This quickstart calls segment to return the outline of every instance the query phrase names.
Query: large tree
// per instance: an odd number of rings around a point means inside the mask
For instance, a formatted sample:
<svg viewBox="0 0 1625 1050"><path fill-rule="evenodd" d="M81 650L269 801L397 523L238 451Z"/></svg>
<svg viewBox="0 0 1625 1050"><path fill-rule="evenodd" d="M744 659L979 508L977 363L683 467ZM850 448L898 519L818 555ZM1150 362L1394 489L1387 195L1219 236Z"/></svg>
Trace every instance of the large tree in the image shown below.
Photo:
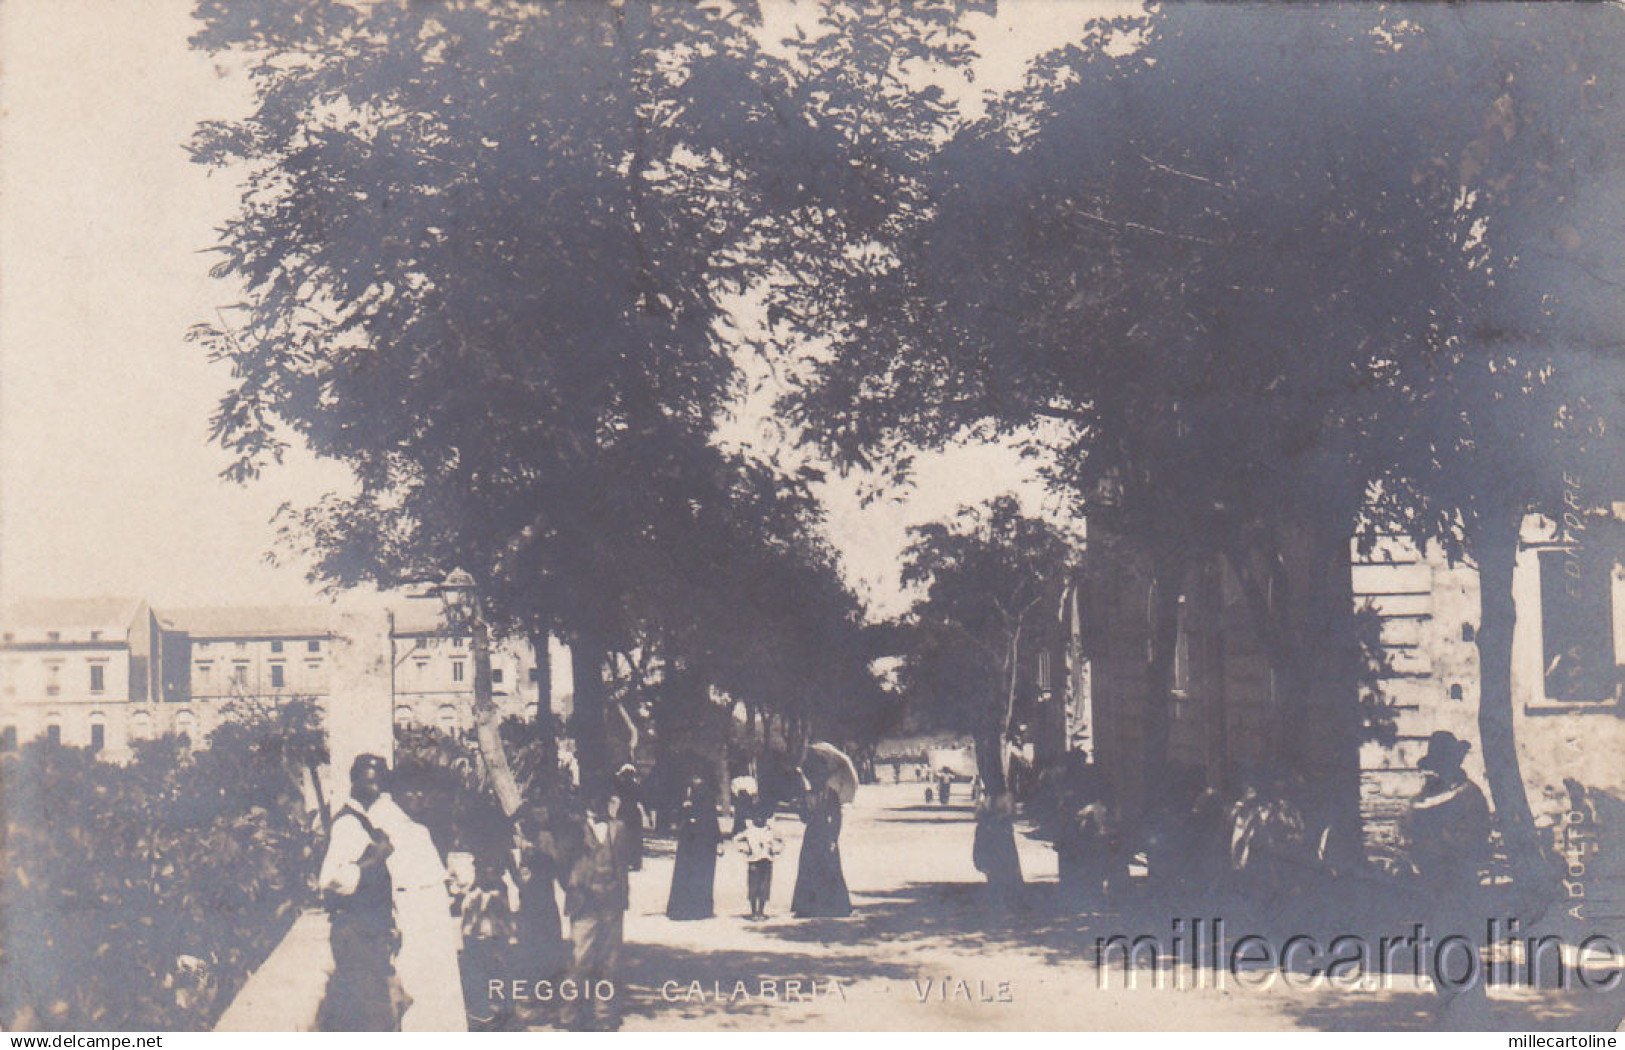
<svg viewBox="0 0 1625 1050"><path fill-rule="evenodd" d="M1028 434L1059 454L1052 479L1106 530L1131 535L1149 551L1159 594L1176 597L1193 562L1224 556L1252 595L1257 629L1275 666L1284 708L1283 761L1298 757L1340 803L1328 817L1351 842L1357 817L1357 651L1347 543L1361 516L1371 467L1365 454L1392 385L1384 363L1401 352L1425 352L1431 334L1430 304L1453 274L1439 216L1449 216L1456 188L1427 174L1414 118L1429 81L1379 39L1329 50L1326 40L1359 39L1383 21L1378 11L1272 9L1267 33L1256 14L1185 5L1158 10L1137 53L1113 58L1097 40L1056 55L1026 91L946 148L933 172L934 211L896 244L897 265L854 291L871 320L812 384L799 407L836 455L865 456L896 443L948 441L972 427ZM1150 655L1151 740L1164 739L1170 630Z"/></svg>
<svg viewBox="0 0 1625 1050"><path fill-rule="evenodd" d="M1044 623L1053 621L1078 560L1079 542L1049 522L1024 514L1016 497L1006 494L979 506L962 506L950 520L912 527L902 569L902 583L920 591L904 622L905 658L899 675L905 696L927 722L973 735L978 770L990 798L996 800L1008 792L1008 746L1021 703L1033 700L1032 653L1044 640ZM996 833L1011 836L1010 851L1014 849L1013 829L1003 825Z"/></svg>
<svg viewBox="0 0 1625 1050"><path fill-rule="evenodd" d="M1382 480L1388 520L1405 520L1407 531L1471 561L1479 571L1481 606L1478 628L1480 739L1502 835L1521 878L1538 885L1541 845L1525 793L1513 730L1512 639L1518 616L1511 585L1525 514L1539 510L1562 525L1565 540L1584 545L1585 520L1624 494L1625 364L1619 332L1625 325L1625 233L1618 220L1625 203L1625 14L1613 6L1512 7L1473 10L1471 19L1436 14L1411 28L1405 44L1451 75L1451 92L1430 113L1440 166L1461 188L1454 229L1464 271L1450 299L1437 304L1446 340L1436 356L1398 361L1417 396L1391 433L1397 473Z"/></svg>
<svg viewBox="0 0 1625 1050"><path fill-rule="evenodd" d="M245 302L196 334L236 377L214 420L214 437L237 457L230 476L248 478L295 440L353 470L357 489L288 513L289 532L315 555L316 574L341 586L369 580L387 586L464 565L480 583L487 615L497 627L560 633L571 646L576 687L574 731L588 775L602 775L605 762L604 660L643 619L685 621L684 584L708 567L689 552L715 550L715 521L733 516L738 464L715 443L717 417L734 393L736 362L719 336L724 299L773 271L762 261L781 230L762 216L841 216L842 237L857 235L869 200L893 185L850 161L848 137L834 132L843 98L805 90L819 66L797 79L761 49L754 4L464 2L428 3L280 0L251 6L199 0L196 47L241 55L256 93L249 117L203 125L192 146L196 160L244 177L243 207L220 231L218 274L242 285ZM806 108L831 106L828 122Z"/></svg>
<svg viewBox="0 0 1625 1050"><path fill-rule="evenodd" d="M1454 538L1489 511L1512 530L1532 494L1505 490L1556 476L1550 456L1528 471L1528 425L1572 434L1574 404L1548 382L1552 357L1489 347L1482 334L1498 329L1522 330L1552 313L1550 284L1525 280L1518 326L1490 324L1515 305L1502 299L1511 262L1542 247L1531 226L1562 227L1551 208L1527 210L1532 195L1564 201L1565 173L1578 163L1596 184L1607 142L1598 110L1609 105L1617 14L1423 11L1323 4L1261 10L1164 4L1143 24L1143 43L1129 54L1103 47L1099 37L1057 51L1035 74L1031 87L962 134L928 167L928 206L893 244L886 264L854 277L843 305L865 322L845 324L847 340L795 401L810 429L840 459L905 456L910 444L937 444L979 430L1024 435L1058 454L1052 479L1110 531L1131 536L1150 554L1157 593L1176 593L1194 560L1224 558L1248 595L1254 626L1273 664L1284 710L1278 755L1313 777L1334 804L1325 816L1350 854L1356 844L1359 647L1347 542L1391 530L1419 540ZM1527 844L1527 808L1510 735L1506 598L1487 616L1485 716L1492 791L1517 840ZM1149 650L1146 699L1154 751L1166 716L1168 638ZM1504 581L1491 566L1485 595L1501 595ZM1517 99L1530 83L1541 99L1525 107Z"/></svg>

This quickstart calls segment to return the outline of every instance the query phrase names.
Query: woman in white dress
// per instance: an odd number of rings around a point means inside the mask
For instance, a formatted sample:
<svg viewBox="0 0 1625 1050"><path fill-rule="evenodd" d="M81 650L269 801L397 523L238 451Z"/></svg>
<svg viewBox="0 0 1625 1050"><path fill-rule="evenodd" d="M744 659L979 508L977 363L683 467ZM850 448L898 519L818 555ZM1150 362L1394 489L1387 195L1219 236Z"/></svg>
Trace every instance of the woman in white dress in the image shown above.
<svg viewBox="0 0 1625 1050"><path fill-rule="evenodd" d="M395 963L396 971L410 1002L401 1021L401 1031L463 1032L468 1030L458 960L461 943L460 925L452 914L447 872L427 828L414 820L385 792L368 808L368 819L388 836L395 849L386 862L395 892L394 913L401 945Z"/></svg>

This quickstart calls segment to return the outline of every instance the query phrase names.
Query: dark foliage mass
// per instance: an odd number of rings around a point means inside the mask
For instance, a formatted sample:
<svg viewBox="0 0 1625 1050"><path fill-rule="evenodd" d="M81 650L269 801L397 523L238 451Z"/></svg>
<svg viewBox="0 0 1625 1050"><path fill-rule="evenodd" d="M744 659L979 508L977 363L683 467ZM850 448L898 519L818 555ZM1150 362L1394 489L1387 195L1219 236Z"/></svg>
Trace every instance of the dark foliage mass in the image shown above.
<svg viewBox="0 0 1625 1050"><path fill-rule="evenodd" d="M1254 626L1284 687L1289 730L1307 767L1351 797L1362 663L1348 580L1348 540L1395 533L1478 562L1484 583L1481 729L1498 811L1525 852L1533 844L1511 737L1509 572L1519 524L1527 510L1558 511L1564 479L1578 479L1596 503L1617 489L1625 370L1620 363L1621 92L1625 90L1625 22L1614 7L1410 7L1322 4L1243 8L1183 3L1149 12L1131 54L1112 54L1103 35L1056 49L1026 87L945 146L920 176L926 206L891 244L890 265L839 276L843 342L788 405L833 456L858 463L981 430L1023 436L1055 456L1051 480L1100 528L1131 537L1163 581L1177 587L1193 563L1222 558L1247 591Z"/></svg>
<svg viewBox="0 0 1625 1050"><path fill-rule="evenodd" d="M302 904L312 901L310 886L319 860L319 818L306 810L299 786L306 756L294 753L314 729L308 705L293 703L260 718L246 711L216 734L208 748L193 750L178 736L136 743L130 763L116 766L83 749L32 743L0 760L5 816L0 979L0 1023L9 1030L192 1030L209 1028L287 929Z"/></svg>
<svg viewBox="0 0 1625 1050"><path fill-rule="evenodd" d="M1008 733L1022 707L1034 698L1031 652L1054 639L1048 635L1081 553L1081 543L1047 522L1025 515L1014 496L1003 495L977 507L962 507L951 521L914 527L904 561L903 582L922 589L905 626L911 642L899 677L906 692L929 707L927 717L938 726L976 735L983 750L999 751L998 740Z"/></svg>
<svg viewBox="0 0 1625 1050"><path fill-rule="evenodd" d="M1358 739L1388 732L1368 636L1352 604L1348 545L1394 534L1476 562L1482 579L1480 730L1496 810L1515 852L1535 842L1510 729L1511 566L1523 515L1574 494L1599 507L1621 486L1622 166L1625 16L1613 5L1158 5L1139 17L1095 24L1039 61L1026 85L968 125L922 69L963 66L975 57L966 4L830 2L794 41L765 42L755 4L386 2L201 0L196 46L246 61L257 96L250 117L202 126L192 145L199 162L248 174L242 207L219 233L220 274L242 285L245 302L196 335L237 377L213 423L241 478L278 456L291 434L355 472L357 490L286 514L287 533L332 584L393 583L462 563L481 580L492 621L571 642L583 771L608 773L613 706L602 673L622 655L655 671L634 689L672 724L692 724L715 690L831 734L880 709L859 609L818 533L817 469L734 452L718 436L757 352L794 379L782 406L790 435L837 465L906 473L914 451L983 433L1021 440L1046 457L1051 490L1104 536L1129 539L1162 601L1145 664L1153 753L1169 703L1171 601L1218 566L1236 581L1280 692L1288 761L1343 801L1335 821L1357 820ZM982 693L1008 676L961 650L943 693ZM949 578L917 558L917 582Z"/></svg>
<svg viewBox="0 0 1625 1050"><path fill-rule="evenodd" d="M461 565L475 574L494 625L565 636L578 664L577 734L596 774L607 752L598 682L608 653L659 646L659 658L762 705L778 704L787 683L816 684L826 698L865 678L862 650L846 643L859 613L815 534L817 511L804 492L813 475L728 454L715 433L743 378L726 340L729 298L768 281L813 292L804 272L809 243L834 249L885 227L910 193L879 161L853 164L849 144L865 135L867 106L886 97L895 34L876 11L838 4L827 16L837 45L803 49L799 68L762 50L755 5L540 3L357 4L285 0L246 8L203 0L195 46L244 58L257 95L249 118L203 125L192 144L198 162L249 173L241 210L220 231L218 274L240 283L246 300L195 335L237 375L214 420L214 438L236 457L231 476L250 477L295 438L354 471L358 489L285 513L286 539L313 554L318 577L339 586L369 581L391 585ZM823 640L819 660L797 651Z"/></svg>

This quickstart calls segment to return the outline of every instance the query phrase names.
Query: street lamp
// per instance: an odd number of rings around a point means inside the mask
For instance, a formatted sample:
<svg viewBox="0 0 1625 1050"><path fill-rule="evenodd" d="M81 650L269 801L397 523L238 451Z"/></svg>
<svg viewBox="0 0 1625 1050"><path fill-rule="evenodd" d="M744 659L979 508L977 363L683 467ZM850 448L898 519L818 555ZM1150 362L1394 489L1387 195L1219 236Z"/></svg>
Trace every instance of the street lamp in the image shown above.
<svg viewBox="0 0 1625 1050"><path fill-rule="evenodd" d="M485 621L474 576L462 568L455 568L439 583L429 588L424 597L437 596L442 602L449 624L454 630L466 625L470 633L473 665L474 718L477 741L499 803L507 815L512 816L520 807L522 799L518 785L509 765L500 734L500 717L494 701L489 630Z"/></svg>
<svg viewBox="0 0 1625 1050"><path fill-rule="evenodd" d="M477 615L476 602L476 584L472 574L461 568L456 568L449 573L442 582L432 587L430 593L439 596L448 612L457 615Z"/></svg>

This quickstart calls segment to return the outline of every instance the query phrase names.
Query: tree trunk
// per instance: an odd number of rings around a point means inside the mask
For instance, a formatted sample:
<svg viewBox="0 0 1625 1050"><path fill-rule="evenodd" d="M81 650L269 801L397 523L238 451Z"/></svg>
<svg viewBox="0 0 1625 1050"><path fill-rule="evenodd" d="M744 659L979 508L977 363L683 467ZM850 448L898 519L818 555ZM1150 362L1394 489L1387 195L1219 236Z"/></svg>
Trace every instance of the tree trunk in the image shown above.
<svg viewBox="0 0 1625 1050"><path fill-rule="evenodd" d="M1004 734L998 730L991 719L973 737L978 773L983 783L984 793L991 798L1008 792L1004 756Z"/></svg>
<svg viewBox="0 0 1625 1050"><path fill-rule="evenodd" d="M538 629L530 632L529 639L535 660L535 680L537 688L538 706L536 722L545 723L551 719L553 710L552 667L550 644L550 634L546 630Z"/></svg>
<svg viewBox="0 0 1625 1050"><path fill-rule="evenodd" d="M611 776L608 742L605 723L606 691L603 679L603 668L607 653L606 647L594 637L582 631L573 638L570 645L574 698L569 730L575 742L581 789L590 796L595 791L609 788Z"/></svg>
<svg viewBox="0 0 1625 1050"><path fill-rule="evenodd" d="M512 817L519 809L523 798L510 765L500 731L500 714L493 699L489 631L482 617L476 613L472 625L472 650L474 677L474 712L476 737L493 791L505 815Z"/></svg>
<svg viewBox="0 0 1625 1050"><path fill-rule="evenodd" d="M1153 567L1148 598L1148 644L1144 669L1144 699L1145 731L1142 741L1142 761L1153 794L1169 767L1170 745L1173 711L1173 678L1179 631L1179 602L1184 573L1184 560L1177 557L1160 557Z"/></svg>
<svg viewBox="0 0 1625 1050"><path fill-rule="evenodd" d="M1339 520L1314 530L1307 540L1306 578L1300 592L1306 606L1300 611L1306 634L1295 648L1294 684L1303 691L1294 709L1297 716L1294 732L1305 782L1313 787L1318 804L1305 814L1313 829L1327 829L1327 859L1339 870L1349 871L1363 863L1364 842L1360 803L1361 793L1359 691L1360 652L1356 627L1349 529Z"/></svg>
<svg viewBox="0 0 1625 1050"><path fill-rule="evenodd" d="M1538 888L1542 877L1542 850L1525 789L1515 738L1512 687L1512 644L1516 613L1512 585L1522 514L1505 514L1480 520L1469 541L1479 568L1480 598L1480 624L1476 636L1480 673L1479 727L1486 778L1504 843L1516 880L1533 889Z"/></svg>
<svg viewBox="0 0 1625 1050"><path fill-rule="evenodd" d="M332 820L331 808L322 785L320 773L320 763L312 759L306 759L303 764L303 768L310 778L319 815L324 829L331 830Z"/></svg>
<svg viewBox="0 0 1625 1050"><path fill-rule="evenodd" d="M1018 619L1008 641L1004 671L1004 680L1006 687L1006 695L996 737L998 743L997 752L1000 771L999 781L1002 793L1007 786L1009 774L1009 752L1003 742L1008 739L1014 719L1020 671L1020 642L1022 631L1022 620Z"/></svg>

